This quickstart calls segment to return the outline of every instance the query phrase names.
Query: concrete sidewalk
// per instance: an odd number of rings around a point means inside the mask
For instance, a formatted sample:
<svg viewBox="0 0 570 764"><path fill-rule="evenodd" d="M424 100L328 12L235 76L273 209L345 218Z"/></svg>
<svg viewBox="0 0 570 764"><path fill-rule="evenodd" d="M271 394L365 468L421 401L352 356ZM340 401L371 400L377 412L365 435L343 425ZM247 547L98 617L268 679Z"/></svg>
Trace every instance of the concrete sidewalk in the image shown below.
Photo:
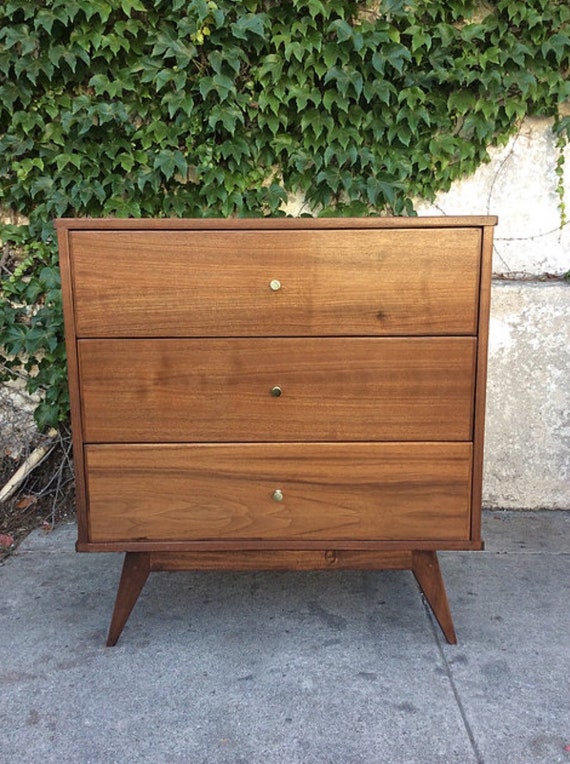
<svg viewBox="0 0 570 764"><path fill-rule="evenodd" d="M492 513L485 515L486 552L440 554L440 558L458 636L459 646L447 646L408 571L311 573L152 573L116 648L103 647L123 556L74 553L75 527L66 525L48 535L35 531L0 570L0 762L10 764L37 762L77 763L184 762L191 764L401 764L468 763L513 764L570 762L570 528L570 512Z"/></svg>

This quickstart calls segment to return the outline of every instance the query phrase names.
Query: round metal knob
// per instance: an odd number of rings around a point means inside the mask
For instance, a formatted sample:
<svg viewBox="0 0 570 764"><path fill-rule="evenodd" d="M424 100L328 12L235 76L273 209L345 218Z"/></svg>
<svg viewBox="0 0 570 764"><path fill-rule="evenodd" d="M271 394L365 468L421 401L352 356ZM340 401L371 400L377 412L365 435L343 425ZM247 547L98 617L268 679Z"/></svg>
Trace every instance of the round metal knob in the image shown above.
<svg viewBox="0 0 570 764"><path fill-rule="evenodd" d="M272 387L270 392L273 397L280 397L282 393L282 389L278 386L273 386L275 387Z"/></svg>
<svg viewBox="0 0 570 764"><path fill-rule="evenodd" d="M283 493L281 489L275 489L273 493L272 497L274 501L279 502L283 501L284 495L283 497Z"/></svg>
<svg viewBox="0 0 570 764"><path fill-rule="evenodd" d="M281 283L279 280L275 279L270 281L269 285L271 290L273 291L277 291L281 289Z"/></svg>

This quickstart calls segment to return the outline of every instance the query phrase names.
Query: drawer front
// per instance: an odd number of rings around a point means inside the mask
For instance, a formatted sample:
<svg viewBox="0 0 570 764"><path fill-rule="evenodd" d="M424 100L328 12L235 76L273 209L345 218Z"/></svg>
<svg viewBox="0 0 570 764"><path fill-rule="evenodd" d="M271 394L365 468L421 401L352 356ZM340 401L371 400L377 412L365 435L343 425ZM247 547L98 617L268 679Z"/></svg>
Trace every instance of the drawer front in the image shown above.
<svg viewBox="0 0 570 764"><path fill-rule="evenodd" d="M472 440L473 386L476 346L474 338L320 338L144 340L83 340L78 343L85 441L93 443L127 442L312 441L340 440L449 441Z"/></svg>
<svg viewBox="0 0 570 764"><path fill-rule="evenodd" d="M79 337L111 337L182 336L425 335L476 334L481 237L479 228L452 229L236 231L71 231L70 235L76 328Z"/></svg>
<svg viewBox="0 0 570 764"><path fill-rule="evenodd" d="M88 526L90 542L137 541L182 541L222 539L297 540L469 540L471 469L471 445L466 443L350 444L323 443L319 444L97 445L85 447L89 502Z"/></svg>

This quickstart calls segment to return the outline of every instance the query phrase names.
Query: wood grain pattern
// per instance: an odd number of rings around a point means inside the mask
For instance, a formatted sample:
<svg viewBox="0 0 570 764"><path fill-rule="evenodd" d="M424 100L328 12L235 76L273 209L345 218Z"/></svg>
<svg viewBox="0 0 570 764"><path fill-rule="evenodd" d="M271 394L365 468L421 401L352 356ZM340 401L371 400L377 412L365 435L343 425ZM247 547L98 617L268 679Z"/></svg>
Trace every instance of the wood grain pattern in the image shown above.
<svg viewBox="0 0 570 764"><path fill-rule="evenodd" d="M412 554L412 570L417 581L449 644L456 644L457 640L445 588L436 552L414 550Z"/></svg>
<svg viewBox="0 0 570 764"><path fill-rule="evenodd" d="M476 327L481 232L475 228L450 228L432 231L407 228L394 230L177 231L71 231L76 318L78 337L210 336L475 335ZM274 292L268 286L275 279L281 282L281 289Z"/></svg>
<svg viewBox="0 0 570 764"><path fill-rule="evenodd" d="M90 502L90 541L237 539L380 539L406 539L412 546L415 539L469 539L470 515L471 445L467 443L403 444L348 443L280 444L86 446L86 457ZM274 501L274 490L283 491L283 501Z"/></svg>
<svg viewBox="0 0 570 764"><path fill-rule="evenodd" d="M476 346L473 338L391 339L379 338L156 340L81 340L79 346L85 439L89 442L149 442L385 440L471 440L472 429L473 385ZM282 394L273 398L270 390L277 385Z"/></svg>
<svg viewBox="0 0 570 764"><path fill-rule="evenodd" d="M114 608L107 639L107 646L115 646L149 575L150 569L150 554L143 552L127 552L125 556Z"/></svg>
<svg viewBox="0 0 570 764"><path fill-rule="evenodd" d="M378 569L406 570L412 568L412 551L390 551L342 550L331 549L329 550L268 550L262 551L248 550L217 552L152 552L150 558L150 571L225 570L363 570Z"/></svg>

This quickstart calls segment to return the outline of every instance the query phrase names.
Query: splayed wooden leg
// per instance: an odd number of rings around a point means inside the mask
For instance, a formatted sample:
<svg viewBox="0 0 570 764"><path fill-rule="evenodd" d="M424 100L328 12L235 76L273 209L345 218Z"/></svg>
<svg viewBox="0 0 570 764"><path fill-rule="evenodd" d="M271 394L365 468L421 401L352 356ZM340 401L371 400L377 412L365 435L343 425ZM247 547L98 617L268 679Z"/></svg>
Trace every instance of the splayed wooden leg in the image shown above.
<svg viewBox="0 0 570 764"><path fill-rule="evenodd" d="M412 571L430 606L449 644L456 644L457 640L444 584L436 552L414 550L412 554Z"/></svg>
<svg viewBox="0 0 570 764"><path fill-rule="evenodd" d="M107 640L107 646L115 646L148 577L150 570L150 553L144 552L126 552L115 603L114 609Z"/></svg>

